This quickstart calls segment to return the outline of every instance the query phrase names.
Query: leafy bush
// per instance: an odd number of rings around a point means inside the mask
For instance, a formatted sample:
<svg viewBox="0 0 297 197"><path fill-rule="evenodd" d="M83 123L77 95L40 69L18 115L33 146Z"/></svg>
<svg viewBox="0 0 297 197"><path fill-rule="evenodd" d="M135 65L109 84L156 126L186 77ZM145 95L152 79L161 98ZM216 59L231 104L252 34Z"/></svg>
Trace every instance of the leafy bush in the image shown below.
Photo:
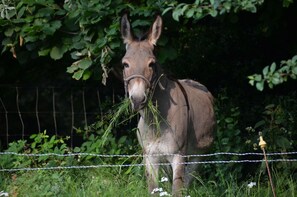
<svg viewBox="0 0 297 197"><path fill-rule="evenodd" d="M150 1L104 0L89 1L85 0L80 1L68 0L61 2L57 2L53 0L42 0L36 1L32 0L20 1L21 0L7 1L3 0L0 4L0 32L4 37L2 43L3 48L2 53L6 51L10 51L15 59L24 64L30 60L39 57L48 57L54 60L58 60L63 59L67 67L67 72L72 74L73 78L78 80L81 79L85 80L89 79L94 72L99 74L95 77L100 77L105 84L110 68L112 59L118 59L122 48L119 32L119 18L124 12L129 11L131 16L137 18L132 24L133 28L141 32L142 27L150 24L148 17L160 12L164 14L171 12L171 24L173 19L177 21L182 18L198 20L206 16L210 15L214 17L231 12L247 11L255 13L259 7L263 4L263 0L245 0L235 1L231 0L215 1L206 1L198 0L191 4L180 1L174 1L170 2L166 0ZM178 36L177 32L182 32L186 29L177 27L175 30L171 30L176 36L164 33L159 43L161 47L166 45L167 51L170 47L170 53L161 49L159 54L161 54L160 60L175 59L178 49L174 49L170 41L175 41L171 38ZM290 5L292 1L284 1L286 6ZM101 65L99 68L94 65Z"/></svg>
<svg viewBox="0 0 297 197"><path fill-rule="evenodd" d="M255 113L253 114L256 116L254 126L247 126L251 124L251 120L246 120L245 116L242 112L242 108L235 105L233 99L228 97L226 92L224 91L217 96L215 105L217 122L217 128L215 132L215 140L211 152L215 153L222 152L232 152L239 153L252 152L263 153L258 145L259 141L259 132L261 132L267 144L266 152L270 153L277 152L286 152L295 151L297 147L296 141L297 137L296 132L297 103L296 99L291 99L297 95L284 96L273 99L270 98L264 101L264 103L274 103L262 107L263 109L262 117ZM265 166L262 166L261 163L249 164L248 165L244 164L229 163L227 164L218 164L215 171L213 170L213 166L204 166L203 174L211 179L218 179L223 177L230 182L229 178L237 177L238 181L245 180L250 176L254 176L260 172L266 172ZM271 164L272 168L277 171L288 175L297 176L296 171L296 164L293 162L279 162ZM253 156L252 157L217 155L214 160L231 160L254 159L262 159L262 157ZM292 158L290 155L284 155L280 157L284 159ZM260 109L260 106L254 106L254 109ZM273 159L273 157L269 157L268 159Z"/></svg>
<svg viewBox="0 0 297 197"><path fill-rule="evenodd" d="M84 140L83 144L79 147L75 147L73 151L76 152L91 153L109 155L131 155L135 154L140 153L140 150L137 143L136 137L136 133L134 130L128 131L130 135L119 135L119 137L116 137L116 134L112 132L106 132L106 129L110 126L106 120L100 120L95 123L91 125L84 131L79 131L84 133ZM104 158L93 156L80 156L80 163L84 163L115 164L122 164L139 162L139 159L132 157L131 158L127 157L110 157Z"/></svg>
<svg viewBox="0 0 297 197"><path fill-rule="evenodd" d="M11 51L12 55L22 63L26 63L29 59L33 59L39 56L47 56L55 60L63 59L64 55L71 56L72 60L72 65L67 68L67 72L73 74L73 78L87 80L91 75L93 71L99 70L102 76L102 80L105 81L108 74L109 69L107 65L110 61L115 52L119 52L121 40L118 32L119 26L118 22L121 15L125 10L131 10L131 15L150 16L154 14L155 10L162 5L165 1L155 2L152 1L147 4L144 2L140 2L144 9L137 9L135 4L122 0L112 0L79 1L67 0L61 3L58 3L52 0L42 0L37 2L33 0L22 1L17 0L13 1L3 1L0 4L0 24L1 28L0 32L3 32L5 37L2 42L3 51ZM147 23L147 20L138 20L132 25L140 27ZM98 69L92 65L102 65Z"/></svg>
<svg viewBox="0 0 297 197"><path fill-rule="evenodd" d="M32 142L28 142L27 140L19 140L15 142L10 143L8 149L4 152L9 152L25 154L44 154L48 153L63 154L68 153L70 150L65 142L65 139L54 136L50 137L50 136L46 134L46 130L42 133L31 135L30 140L31 138ZM49 155L42 156L38 157L33 157L13 155L8 154L1 156L0 165L3 168L15 168L38 167L49 167L63 165L67 162L69 163L69 158L54 157Z"/></svg>
<svg viewBox="0 0 297 197"><path fill-rule="evenodd" d="M290 59L281 61L280 68L277 69L277 66L275 62L274 62L269 66L264 67L262 74L255 74L248 76L249 80L249 83L253 86L255 85L258 90L263 91L264 87L264 84L267 83L269 87L269 88L273 88L275 86L283 83L287 81L289 79L287 78L297 79L297 55L296 55Z"/></svg>
<svg viewBox="0 0 297 197"><path fill-rule="evenodd" d="M168 8L163 12L166 12L172 9L172 17L176 20L178 21L181 16L187 18L192 18L196 20L198 20L208 15L215 17L218 15L220 15L231 12L231 11L238 12L239 10L243 10L255 13L256 11L257 13L257 6L261 5L264 1L265 0L242 0L238 1L226 0L216 1L212 0L208 1L200 0L196 0L195 2L190 4L188 3L177 3L177 2L169 4Z"/></svg>
<svg viewBox="0 0 297 197"><path fill-rule="evenodd" d="M270 104L265 106L262 115L262 119L257 122L254 127L249 128L248 131L250 133L254 131L262 132L263 135L267 144L266 148L267 152L288 152L295 151L297 147L296 138L297 140L296 130L297 128L296 123L297 107L297 103L296 99L292 99L295 95L289 96L283 96L278 98L274 100L274 104ZM296 168L297 168L297 164L293 162L282 162L280 163L275 163L271 164L276 171L281 171L285 174L291 175L297 177L297 173ZM285 159L292 158L290 155L283 155L282 158ZM255 149L260 148L254 145ZM253 141L256 141L255 136Z"/></svg>
<svg viewBox="0 0 297 197"><path fill-rule="evenodd" d="M215 138L213 146L211 152L215 153L222 152L233 152L238 153L247 151L247 147L245 144L245 140L246 140L243 136L243 130L239 124L241 117L240 108L234 105L231 100L226 94L226 92L223 92L216 98L215 107L217 122L217 126L215 132ZM213 171L212 166L208 166L209 174L210 172L211 179L218 179L223 177L227 180L232 177L242 178L243 174L243 165L238 165L234 163L228 163L230 164L217 165L215 171ZM215 160L238 160L241 158L238 156L231 156L226 159L227 155L218 155Z"/></svg>

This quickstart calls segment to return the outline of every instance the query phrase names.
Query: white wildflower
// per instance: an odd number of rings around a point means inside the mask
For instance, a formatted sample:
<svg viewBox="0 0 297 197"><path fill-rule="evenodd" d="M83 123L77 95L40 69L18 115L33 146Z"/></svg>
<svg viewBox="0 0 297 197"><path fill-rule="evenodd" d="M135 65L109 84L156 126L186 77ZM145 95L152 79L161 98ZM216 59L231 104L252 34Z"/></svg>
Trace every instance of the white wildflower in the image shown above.
<svg viewBox="0 0 297 197"><path fill-rule="evenodd" d="M170 194L165 191L164 192L160 192L159 196L170 196Z"/></svg>
<svg viewBox="0 0 297 197"><path fill-rule="evenodd" d="M10 195L6 192L2 191L0 192L0 196L8 197Z"/></svg>
<svg viewBox="0 0 297 197"><path fill-rule="evenodd" d="M168 178L166 177L162 177L160 182L168 182Z"/></svg>
<svg viewBox="0 0 297 197"><path fill-rule="evenodd" d="M153 194L154 194L158 192L163 192L163 188L154 188L152 192L150 193Z"/></svg>
<svg viewBox="0 0 297 197"><path fill-rule="evenodd" d="M254 188L252 187L256 186L256 182L251 182L247 185L249 189L250 188Z"/></svg>

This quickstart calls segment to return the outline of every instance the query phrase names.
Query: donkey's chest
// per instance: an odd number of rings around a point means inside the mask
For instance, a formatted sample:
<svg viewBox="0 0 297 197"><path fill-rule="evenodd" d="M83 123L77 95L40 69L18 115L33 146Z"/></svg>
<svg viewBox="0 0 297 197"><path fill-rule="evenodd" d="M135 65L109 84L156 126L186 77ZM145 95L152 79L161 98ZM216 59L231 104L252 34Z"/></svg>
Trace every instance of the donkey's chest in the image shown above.
<svg viewBox="0 0 297 197"><path fill-rule="evenodd" d="M181 139L176 138L173 131L169 128L164 128L160 130L157 131L156 128L152 127L151 126L146 124L140 120L138 126L138 140L143 149L145 154L174 154L179 152Z"/></svg>

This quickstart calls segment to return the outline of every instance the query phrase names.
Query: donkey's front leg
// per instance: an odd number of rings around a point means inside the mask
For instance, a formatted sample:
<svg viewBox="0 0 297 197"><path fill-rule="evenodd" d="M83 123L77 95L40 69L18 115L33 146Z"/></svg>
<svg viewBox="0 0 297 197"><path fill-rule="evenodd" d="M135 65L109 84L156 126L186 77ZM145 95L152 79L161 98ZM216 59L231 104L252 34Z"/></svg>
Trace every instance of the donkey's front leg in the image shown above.
<svg viewBox="0 0 297 197"><path fill-rule="evenodd" d="M182 191L184 187L185 175L185 163L184 165L185 159L180 155L175 155L173 158L172 163L173 179L172 188L173 196L182 196Z"/></svg>
<svg viewBox="0 0 297 197"><path fill-rule="evenodd" d="M159 161L157 157L151 156L147 156L149 157L145 157L146 171L146 175L148 186L149 192L151 193L154 189L158 187L158 175L159 167L158 163Z"/></svg>

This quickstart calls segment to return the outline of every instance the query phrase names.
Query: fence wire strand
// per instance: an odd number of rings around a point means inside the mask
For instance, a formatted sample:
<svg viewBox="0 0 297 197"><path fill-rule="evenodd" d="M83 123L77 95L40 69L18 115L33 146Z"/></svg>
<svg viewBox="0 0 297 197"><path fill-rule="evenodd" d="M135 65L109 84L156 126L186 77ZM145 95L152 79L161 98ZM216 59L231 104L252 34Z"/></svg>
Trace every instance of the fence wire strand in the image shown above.
<svg viewBox="0 0 297 197"><path fill-rule="evenodd" d="M72 153L62 154L52 153L28 154L12 152L0 152L0 156L3 155L12 155L29 157L33 157L54 156L62 157L79 156L90 156L107 158L116 157L125 157L129 158L134 157L145 157L152 156L150 157L169 156L174 156L179 154L149 154L151 155L143 154L136 154L132 155L124 154L118 154L108 155L104 154L88 153ZM248 152L244 153L224 152L219 152L217 153L203 154L183 155L178 155L181 157L210 157L222 155L241 156L264 156L264 154L262 153L252 153ZM297 152L276 152L274 153L266 153L267 156L274 156L293 155L297 155Z"/></svg>
<svg viewBox="0 0 297 197"><path fill-rule="evenodd" d="M31 167L17 168L4 168L0 169L0 172L6 172L27 171L50 170L57 170L80 169L102 168L127 167L142 167L146 165L142 163L140 164L109 164L87 165L60 166L48 167L37 167L29 168ZM110 155L87 153L80 153L58 154L54 153L36 154L27 154L11 152L0 152L0 156L3 155L10 155L28 157L32 157L55 156L59 157L82 156L91 156L107 158L114 157L148 157L155 156L153 157L162 156L173 156L177 154L165 154L143 155L139 154L131 155ZM177 165L185 165L206 164L225 164L234 163L238 164L243 163L259 163L264 162L264 159L244 159L242 160L211 160L199 161L176 163L172 163ZM223 152L218 153L205 154L191 155L178 155L184 157L210 157L223 155L226 156L264 156L264 153L239 153ZM276 156L293 155L297 155L297 152L277 152L275 153L267 153L267 156ZM271 159L267 161L271 163L274 162L297 162L297 158L284 159L282 158L280 159ZM164 166L173 165L171 163L154 163L150 165Z"/></svg>
<svg viewBox="0 0 297 197"><path fill-rule="evenodd" d="M108 164L88 165L67 166L46 167L26 168L16 168L4 169L0 169L0 172L7 172L24 171L28 171L49 170L60 170L77 169L81 169L100 168L104 168L125 167L142 167L146 165L147 164L140 163L142 164ZM172 163L153 163L149 165L154 166L167 166L175 164L176 165L184 165L205 164L219 164L240 163L259 163L264 162L263 158L262 160L231 160L211 161L198 161L192 162ZM273 160L268 160L268 162L297 162L297 159L271 159Z"/></svg>

